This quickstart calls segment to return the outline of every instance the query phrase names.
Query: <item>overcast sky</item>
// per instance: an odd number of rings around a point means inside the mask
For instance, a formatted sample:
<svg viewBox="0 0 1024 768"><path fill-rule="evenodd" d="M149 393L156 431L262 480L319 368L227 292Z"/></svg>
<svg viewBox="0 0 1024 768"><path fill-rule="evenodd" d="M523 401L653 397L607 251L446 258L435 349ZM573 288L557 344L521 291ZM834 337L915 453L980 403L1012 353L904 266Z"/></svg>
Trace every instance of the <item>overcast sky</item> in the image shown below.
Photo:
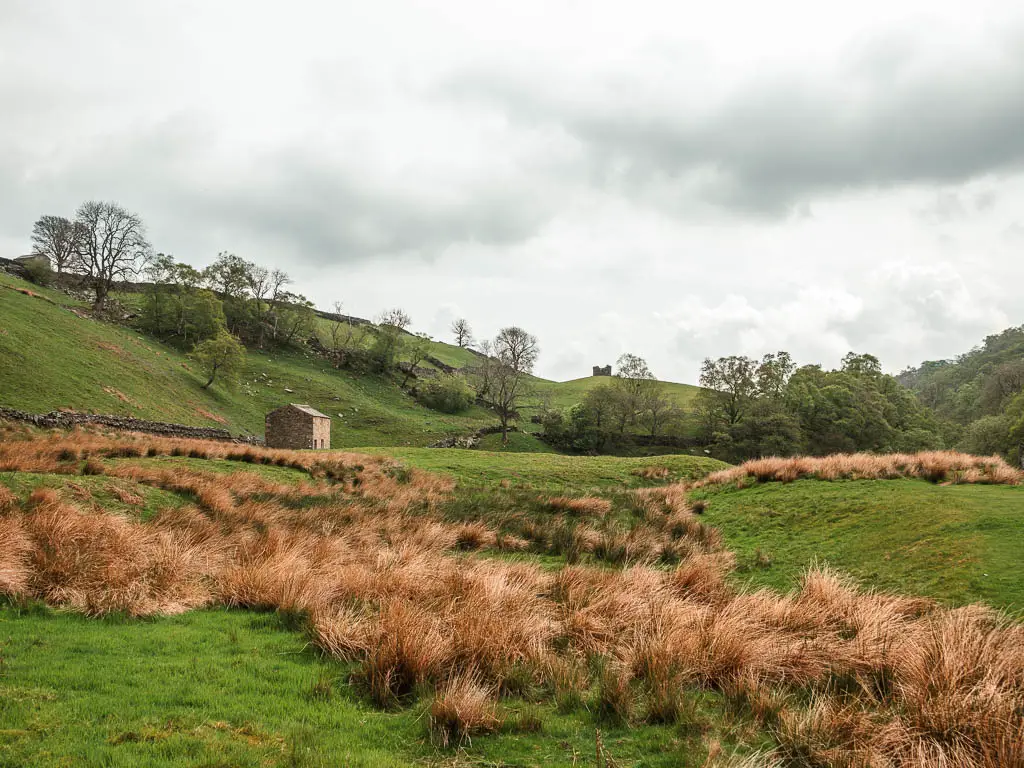
<svg viewBox="0 0 1024 768"><path fill-rule="evenodd" d="M511 323L525 326L542 342L538 373L556 379L576 378L628 351L643 355L660 378L695 382L703 357L790 350L798 361L835 366L847 350L876 353L887 370L963 352L987 334L1024 322L1024 14L1019 0L698 3L582 0L305 2L0 0L0 254L27 253L32 222L42 213L70 215L83 199L113 199L145 218L155 248L200 267L225 250L294 275L297 289L325 308L340 299L349 313L370 318L391 305L406 308L418 329L447 340L451 319L464 315L481 337Z"/></svg>

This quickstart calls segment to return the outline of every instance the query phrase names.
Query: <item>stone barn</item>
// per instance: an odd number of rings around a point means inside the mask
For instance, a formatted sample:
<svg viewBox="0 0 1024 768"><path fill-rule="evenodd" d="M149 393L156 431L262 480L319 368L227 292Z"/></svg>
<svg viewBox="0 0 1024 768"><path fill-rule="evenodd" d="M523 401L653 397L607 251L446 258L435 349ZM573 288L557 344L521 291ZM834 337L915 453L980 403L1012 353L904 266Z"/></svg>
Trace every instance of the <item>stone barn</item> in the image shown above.
<svg viewBox="0 0 1024 768"><path fill-rule="evenodd" d="M265 420L265 443L267 447L274 448L301 449L330 449L330 418L308 405L300 404L288 404L268 413Z"/></svg>

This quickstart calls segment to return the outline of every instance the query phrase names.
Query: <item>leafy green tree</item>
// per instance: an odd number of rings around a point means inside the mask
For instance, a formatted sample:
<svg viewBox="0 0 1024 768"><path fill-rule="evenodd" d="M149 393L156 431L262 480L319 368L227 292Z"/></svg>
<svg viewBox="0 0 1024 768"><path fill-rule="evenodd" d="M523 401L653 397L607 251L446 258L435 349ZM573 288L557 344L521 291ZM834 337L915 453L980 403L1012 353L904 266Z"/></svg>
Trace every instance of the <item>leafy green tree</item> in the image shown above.
<svg viewBox="0 0 1024 768"><path fill-rule="evenodd" d="M766 354L758 364L755 375L756 379L756 387L758 396L778 400L784 397L788 382L796 368L791 356L788 352L780 351L773 354Z"/></svg>
<svg viewBox="0 0 1024 768"><path fill-rule="evenodd" d="M620 437L624 437L628 427L636 424L658 391L658 382L644 359L631 353L622 354L616 364L616 372L611 385L613 392L614 415ZM655 405L659 412L665 411L664 403L660 402ZM661 418L656 418L655 430L660 424Z"/></svg>
<svg viewBox="0 0 1024 768"><path fill-rule="evenodd" d="M237 338L223 328L216 335L196 345L193 351L193 356L209 376L207 382L203 385L204 389L209 388L219 374L225 384L230 387L236 382L245 360L245 348Z"/></svg>
<svg viewBox="0 0 1024 768"><path fill-rule="evenodd" d="M185 342L192 338L199 341L213 337L226 328L226 320L222 302L209 290L197 290L186 295L181 302L182 312L179 318L179 332Z"/></svg>
<svg viewBox="0 0 1024 768"><path fill-rule="evenodd" d="M740 422L749 410L758 390L756 377L758 364L755 360L744 356L730 356L713 360L708 358L703 361L699 382L702 389L698 396L698 405L705 423L705 429L709 432L717 431L722 426L729 427Z"/></svg>

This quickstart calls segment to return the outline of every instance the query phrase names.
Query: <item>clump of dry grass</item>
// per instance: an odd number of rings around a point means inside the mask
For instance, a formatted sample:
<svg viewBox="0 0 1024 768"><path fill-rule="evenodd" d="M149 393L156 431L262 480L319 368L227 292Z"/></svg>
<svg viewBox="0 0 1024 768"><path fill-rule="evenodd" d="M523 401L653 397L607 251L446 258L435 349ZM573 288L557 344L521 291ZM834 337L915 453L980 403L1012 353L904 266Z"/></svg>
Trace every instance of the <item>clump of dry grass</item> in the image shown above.
<svg viewBox="0 0 1024 768"><path fill-rule="evenodd" d="M668 478L670 474L670 470L666 467L663 466L659 467L646 467L633 470L630 474L649 480L659 480Z"/></svg>
<svg viewBox="0 0 1024 768"><path fill-rule="evenodd" d="M450 679L439 689L429 708L429 729L433 743L443 748L469 742L471 736L495 731L502 723L493 700L493 692L485 687L479 678L467 672Z"/></svg>
<svg viewBox="0 0 1024 768"><path fill-rule="evenodd" d="M17 496L5 486L0 486L0 514L7 513L14 510L18 502Z"/></svg>
<svg viewBox="0 0 1024 768"><path fill-rule="evenodd" d="M16 596L26 592L29 584L30 568L28 560L31 549L31 542L20 519L0 517L0 594Z"/></svg>
<svg viewBox="0 0 1024 768"><path fill-rule="evenodd" d="M601 517L607 515L613 508L609 500L596 497L571 497L559 496L549 498L546 503L552 510L572 515Z"/></svg>

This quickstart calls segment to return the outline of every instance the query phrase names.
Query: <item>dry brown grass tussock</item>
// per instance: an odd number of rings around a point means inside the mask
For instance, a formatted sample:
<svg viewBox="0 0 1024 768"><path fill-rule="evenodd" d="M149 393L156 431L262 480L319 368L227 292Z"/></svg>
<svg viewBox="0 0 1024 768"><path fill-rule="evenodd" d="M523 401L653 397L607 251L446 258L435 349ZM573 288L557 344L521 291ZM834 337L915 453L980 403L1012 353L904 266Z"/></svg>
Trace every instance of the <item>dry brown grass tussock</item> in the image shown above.
<svg viewBox="0 0 1024 768"><path fill-rule="evenodd" d="M547 499L547 504L552 510L572 515L603 517L611 511L612 506L609 500L596 497L582 497L578 498L559 496Z"/></svg>
<svg viewBox="0 0 1024 768"><path fill-rule="evenodd" d="M1024 481L1024 473L1010 466L999 456L983 457L949 451L928 451L915 454L839 454L822 457L765 458L748 461L738 466L716 472L692 484L691 488L719 485L742 484L751 480L758 482L789 482L804 478L814 478L823 480L920 478L934 482L1000 484L1017 485Z"/></svg>

